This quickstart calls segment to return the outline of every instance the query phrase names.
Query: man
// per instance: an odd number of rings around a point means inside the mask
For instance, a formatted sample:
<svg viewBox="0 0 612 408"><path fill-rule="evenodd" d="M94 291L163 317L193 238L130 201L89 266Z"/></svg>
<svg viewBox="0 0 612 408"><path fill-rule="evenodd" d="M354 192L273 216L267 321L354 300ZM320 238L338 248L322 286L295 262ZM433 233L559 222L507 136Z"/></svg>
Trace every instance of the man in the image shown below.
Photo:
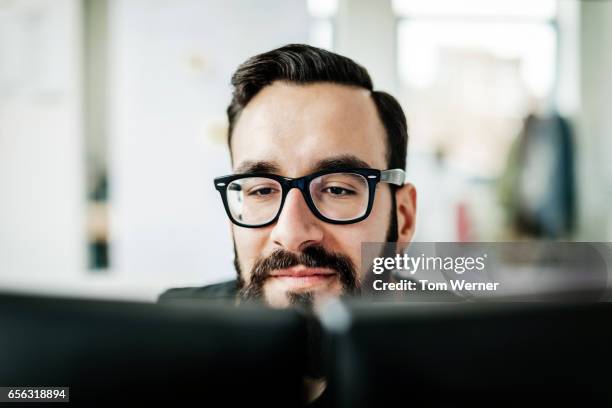
<svg viewBox="0 0 612 408"><path fill-rule="evenodd" d="M306 45L289 45L250 58L239 67L232 77L233 96L227 111L229 122L228 144L234 174L214 179L215 187L219 192L229 219L234 245L237 280L198 288L172 288L160 296L160 301L200 298L216 299L259 300L276 309L297 305L312 306L327 298L360 293L367 272L360 270L361 242L397 242L395 250L399 252L412 237L415 227L416 193L413 185L404 183L408 134L405 115L397 101L389 94L374 90L368 72L354 61L334 53Z"/></svg>

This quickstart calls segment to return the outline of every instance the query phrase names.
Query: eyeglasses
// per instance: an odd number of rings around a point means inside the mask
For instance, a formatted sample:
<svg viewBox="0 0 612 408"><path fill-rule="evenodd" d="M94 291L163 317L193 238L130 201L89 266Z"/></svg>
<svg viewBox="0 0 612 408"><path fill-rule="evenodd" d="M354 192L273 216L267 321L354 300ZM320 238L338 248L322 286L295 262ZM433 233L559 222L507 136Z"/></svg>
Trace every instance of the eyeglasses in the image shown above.
<svg viewBox="0 0 612 408"><path fill-rule="evenodd" d="M404 184L405 172L401 169L382 170L366 168L352 168L350 169L321 171L298 178L291 178L273 174L252 173L223 176L214 179L215 188L219 191L227 214L232 222L239 226L251 228L268 226L278 220L288 193L293 188L299 189L312 213L323 221L334 224L346 224L355 223L367 218L371 211L378 181L400 186Z"/></svg>

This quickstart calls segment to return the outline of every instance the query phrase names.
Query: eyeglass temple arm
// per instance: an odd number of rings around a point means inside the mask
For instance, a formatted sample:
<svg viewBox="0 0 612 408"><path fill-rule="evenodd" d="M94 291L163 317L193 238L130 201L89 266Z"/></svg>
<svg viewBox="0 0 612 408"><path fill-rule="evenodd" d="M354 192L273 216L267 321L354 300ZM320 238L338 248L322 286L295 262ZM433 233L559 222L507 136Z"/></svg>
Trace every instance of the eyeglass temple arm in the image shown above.
<svg viewBox="0 0 612 408"><path fill-rule="evenodd" d="M381 176L380 181L400 186L404 185L405 177L405 171L401 169L390 169L388 170L381 171Z"/></svg>

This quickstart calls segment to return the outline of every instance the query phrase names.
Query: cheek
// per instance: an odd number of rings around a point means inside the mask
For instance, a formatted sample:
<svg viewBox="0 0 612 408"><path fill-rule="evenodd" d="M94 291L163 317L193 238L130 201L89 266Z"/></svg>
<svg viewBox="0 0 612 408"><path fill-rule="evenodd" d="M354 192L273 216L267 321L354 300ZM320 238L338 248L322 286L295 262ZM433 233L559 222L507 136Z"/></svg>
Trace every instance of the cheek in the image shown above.
<svg viewBox="0 0 612 408"><path fill-rule="evenodd" d="M265 245L270 234L271 227L251 229L233 226L232 229L238 260L243 274L243 278L248 282L250 278L250 270L255 262L264 252Z"/></svg>
<svg viewBox="0 0 612 408"><path fill-rule="evenodd" d="M382 242L385 240L389 226L392 208L391 191L385 186L378 185L372 210L368 218L364 221L371 237L368 241L372 242Z"/></svg>
<svg viewBox="0 0 612 408"><path fill-rule="evenodd" d="M330 225L327 229L327 233L329 240L334 242L334 247L333 249L350 257L353 261L358 269L360 269L361 257L361 244L364 242L384 242L386 238L390 220L390 210L391 204L390 193L382 194L378 191L372 210L368 218L356 224L340 225Z"/></svg>

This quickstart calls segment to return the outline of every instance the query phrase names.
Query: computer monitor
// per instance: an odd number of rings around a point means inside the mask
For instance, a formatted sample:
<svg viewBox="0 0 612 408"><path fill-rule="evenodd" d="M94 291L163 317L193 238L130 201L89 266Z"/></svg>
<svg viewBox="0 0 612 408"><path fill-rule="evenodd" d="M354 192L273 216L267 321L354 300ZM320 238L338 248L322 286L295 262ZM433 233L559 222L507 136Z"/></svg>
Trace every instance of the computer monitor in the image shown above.
<svg viewBox="0 0 612 408"><path fill-rule="evenodd" d="M17 295L0 293L0 386L69 386L70 403L75 406L105 405L110 406L140 403L164 403L170 406L183 406L181 402L189 401L204 406L299 406L302 402L303 377L306 355L305 321L295 312L194 302L190 304L169 305Z"/></svg>
<svg viewBox="0 0 612 408"><path fill-rule="evenodd" d="M334 305L335 309L325 311L324 324L330 332L330 394L338 407L409 406L508 406L561 405L569 403L575 406L610 405L612 398L610 375L612 368L612 333L609 329L612 318L612 304L602 302L589 304L481 303L360 304Z"/></svg>

